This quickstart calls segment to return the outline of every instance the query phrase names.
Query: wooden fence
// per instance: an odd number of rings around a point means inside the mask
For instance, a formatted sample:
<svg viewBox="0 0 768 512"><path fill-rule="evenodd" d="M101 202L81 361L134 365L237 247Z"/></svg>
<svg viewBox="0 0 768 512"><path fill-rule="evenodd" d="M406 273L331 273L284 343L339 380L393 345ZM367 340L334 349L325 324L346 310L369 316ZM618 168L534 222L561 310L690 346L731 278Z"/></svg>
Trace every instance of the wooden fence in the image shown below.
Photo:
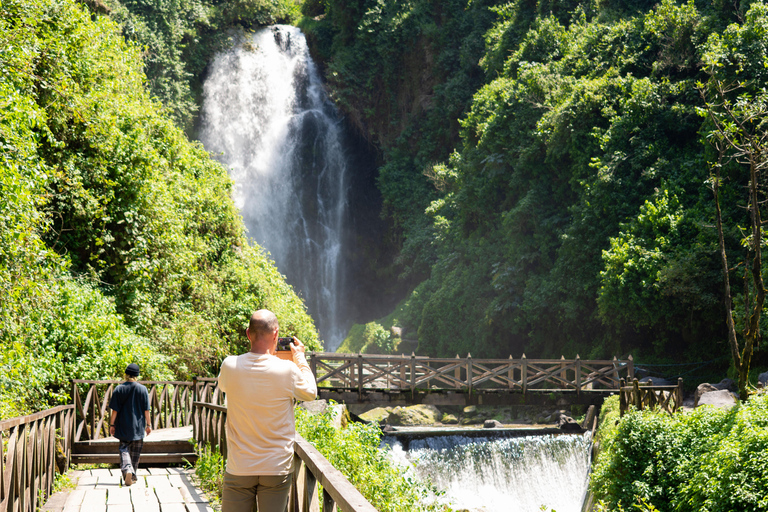
<svg viewBox="0 0 768 512"><path fill-rule="evenodd" d="M638 410L653 408L658 408L672 414L678 410L682 405L683 399L683 379L679 377L677 385L669 386L640 385L638 380L634 379L631 385L627 386L622 378L619 391L620 399L620 415L623 416L630 406L634 406Z"/></svg>
<svg viewBox="0 0 768 512"><path fill-rule="evenodd" d="M310 366L319 386L324 388L362 391L368 389L396 389L414 392L421 389L473 391L478 390L523 392L554 391L582 393L592 391L602 392L619 389L621 377L634 378L634 364L631 356L625 360L582 360L577 356L574 360L558 359L527 359L524 354L520 359L496 359L452 358L430 358L418 356L401 356L361 354L309 353L308 357Z"/></svg>
<svg viewBox="0 0 768 512"><path fill-rule="evenodd" d="M331 465L319 451L297 433L295 447L294 479L289 500L288 512L314 512L319 510L320 493L318 491L318 483L322 488L322 510L328 512L337 512L337 507L345 512L376 512L376 510L348 480L342 473ZM207 443L213 447L217 447L226 458L226 439L225 426L227 408L221 405L201 402L194 402L196 412L193 427L193 436L201 446Z"/></svg>
<svg viewBox="0 0 768 512"><path fill-rule="evenodd" d="M4 512L36 512L52 492L57 463L64 472L68 468L73 441L74 405L64 405L26 416L0 421L0 510ZM61 443L62 453L57 452L57 443Z"/></svg>
<svg viewBox="0 0 768 512"><path fill-rule="evenodd" d="M109 402L115 387L123 381L112 380L84 380L74 379L72 383L72 397L74 402L76 419L75 441L94 440L109 436ZM191 424L192 404L194 400L195 383L188 381L138 381L148 387L150 406L150 421L153 429L179 427ZM81 387L87 388L84 398L81 393Z"/></svg>

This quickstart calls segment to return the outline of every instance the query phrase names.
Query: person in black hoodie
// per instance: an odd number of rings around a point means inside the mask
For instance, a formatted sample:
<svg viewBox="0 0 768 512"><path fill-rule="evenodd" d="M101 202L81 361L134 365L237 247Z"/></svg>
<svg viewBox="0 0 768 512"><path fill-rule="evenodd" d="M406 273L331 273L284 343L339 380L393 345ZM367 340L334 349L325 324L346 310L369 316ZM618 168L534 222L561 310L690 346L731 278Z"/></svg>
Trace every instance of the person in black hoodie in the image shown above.
<svg viewBox="0 0 768 512"><path fill-rule="evenodd" d="M144 436L151 434L148 391L145 386L136 382L140 372L138 364L132 363L125 368L125 381L116 387L112 395L109 405L111 410L110 425L110 434L120 441L119 447L121 471L125 485L130 486L136 481L136 474L143 445Z"/></svg>

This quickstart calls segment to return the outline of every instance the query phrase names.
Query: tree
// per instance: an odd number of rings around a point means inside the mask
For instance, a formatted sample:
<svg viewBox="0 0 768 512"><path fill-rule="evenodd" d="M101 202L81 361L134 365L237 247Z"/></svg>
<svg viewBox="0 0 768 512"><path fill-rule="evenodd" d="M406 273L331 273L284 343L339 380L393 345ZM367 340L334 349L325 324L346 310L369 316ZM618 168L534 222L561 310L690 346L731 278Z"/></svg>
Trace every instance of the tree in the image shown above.
<svg viewBox="0 0 768 512"><path fill-rule="evenodd" d="M766 292L763 276L762 252L763 242L763 214L761 210L766 206L765 171L768 167L768 95L764 89L754 96L745 92L732 99L736 92L743 88L744 84L726 85L711 69L710 78L707 84L697 84L705 105L699 113L708 118L714 127L706 136L717 151L717 161L711 164L713 174L709 180L714 196L716 215L716 226L723 269L725 310L729 345L738 380L739 397L743 402L747 399L747 381L753 353L761 338L760 323ZM747 170L747 200L746 209L749 215L749 229L742 229L741 245L744 249L744 293L743 302L745 316L741 326L741 341L738 336L734 312L734 295L730 285L731 270L728 262L721 204L722 170L730 163L735 163L739 170Z"/></svg>

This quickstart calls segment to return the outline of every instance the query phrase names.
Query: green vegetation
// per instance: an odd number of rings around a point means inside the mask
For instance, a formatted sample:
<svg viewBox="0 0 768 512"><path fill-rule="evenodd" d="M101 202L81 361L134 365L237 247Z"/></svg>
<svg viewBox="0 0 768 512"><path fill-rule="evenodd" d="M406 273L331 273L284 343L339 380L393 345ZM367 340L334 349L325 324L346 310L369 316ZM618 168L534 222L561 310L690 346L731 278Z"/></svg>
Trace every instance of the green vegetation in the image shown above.
<svg viewBox="0 0 768 512"><path fill-rule="evenodd" d="M379 146L383 160L378 182L400 252L401 276L415 285L405 313L399 319L408 333L418 333L420 353L427 355L482 353L494 356L602 357L630 353L646 361L677 362L728 352L713 194L707 183L718 154L708 141L717 128L698 110L705 105L697 85L708 91L715 80L744 86L727 97L734 103L738 94L756 94L767 85L768 7L760 2L626 2L602 0L427 1L325 0L306 4L302 25L323 65L333 95L357 126ZM731 255L731 278L741 279L750 254L743 252L741 226L748 225L747 171L730 154L723 159L720 199L723 207L725 246ZM746 324L742 285L734 286L735 323L740 332ZM766 364L766 351L759 347L752 364Z"/></svg>
<svg viewBox="0 0 768 512"><path fill-rule="evenodd" d="M296 335L311 348L320 348L316 330L303 305L263 251L246 243L242 222L230 197L231 183L224 169L210 158L199 144L189 142L147 92L140 49L125 41L117 25L105 17L94 16L72 0L10 0L0 6L0 294L0 417L11 417L67 400L68 378L119 378L128 362L139 362L145 379L186 378L192 374L216 372L221 356L244 349L242 332L251 310L264 306L276 312L285 333Z"/></svg>
<svg viewBox="0 0 768 512"><path fill-rule="evenodd" d="M619 420L618 397L611 397L603 407L598 438L602 448L594 469L591 486L597 502L602 502L602 511L630 510L635 503L644 503L643 510L707 512L759 510L765 507L765 500L768 495L768 481L764 477L768 462L768 394L756 395L729 411L703 406L692 411L671 416L665 413L632 411Z"/></svg>
<svg viewBox="0 0 768 512"><path fill-rule="evenodd" d="M333 424L334 410L330 407L322 414L312 415L300 408L296 408L297 420L297 430L306 440L314 445L322 455L350 481L376 509L382 512L441 511L446 510L443 506L430 502L436 491L429 486L412 479L390 459L386 451L380 449L381 431L377 424L350 423L346 428L336 429Z"/></svg>
<svg viewBox="0 0 768 512"><path fill-rule="evenodd" d="M213 53L231 43L231 29L251 29L255 27L276 23L291 23L300 17L299 6L292 0L239 0L222 2L214 0L178 0L171 2L156 0L83 0L95 12L107 15L120 26L124 37L143 51L143 63L151 95L161 101L165 110L178 125L191 133L200 101L201 87L200 79Z"/></svg>
<svg viewBox="0 0 768 512"><path fill-rule="evenodd" d="M323 414L312 415L299 406L295 410L297 431L309 442L365 496L375 509L384 512L435 512L447 510L443 506L429 502L435 491L430 487L416 481L403 474L402 470L389 458L386 452L379 449L381 434L379 426L351 422L346 428L338 429L334 426L334 411L329 406ZM218 449L207 446L199 451L195 471L201 488L212 497L220 499L225 462Z"/></svg>

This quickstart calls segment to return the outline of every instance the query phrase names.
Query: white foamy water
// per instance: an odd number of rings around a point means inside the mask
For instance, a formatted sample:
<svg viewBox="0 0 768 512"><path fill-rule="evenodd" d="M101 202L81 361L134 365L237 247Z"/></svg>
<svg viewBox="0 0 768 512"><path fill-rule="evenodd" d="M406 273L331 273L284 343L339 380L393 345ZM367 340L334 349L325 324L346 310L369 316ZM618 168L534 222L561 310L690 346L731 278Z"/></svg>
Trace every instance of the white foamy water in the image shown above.
<svg viewBox="0 0 768 512"><path fill-rule="evenodd" d="M446 495L439 497L453 508L466 509L476 512L537 512L555 510L559 512L580 512L587 491L591 450L590 433L579 435L537 436L504 439L472 438L461 436L443 436L411 441L407 452L399 442L389 441L392 456L422 481L429 481Z"/></svg>
<svg viewBox="0 0 768 512"><path fill-rule="evenodd" d="M305 38L298 28L287 26L266 27L242 38L231 50L218 54L212 61L204 86L200 139L207 150L228 167L235 184L234 199L243 216L250 237L269 251L281 272L305 300L328 350L334 350L342 341L346 327L341 309L344 302L344 266L340 257L344 249L347 218L347 164L341 141L341 126L336 110L323 89L319 73L309 54Z"/></svg>

